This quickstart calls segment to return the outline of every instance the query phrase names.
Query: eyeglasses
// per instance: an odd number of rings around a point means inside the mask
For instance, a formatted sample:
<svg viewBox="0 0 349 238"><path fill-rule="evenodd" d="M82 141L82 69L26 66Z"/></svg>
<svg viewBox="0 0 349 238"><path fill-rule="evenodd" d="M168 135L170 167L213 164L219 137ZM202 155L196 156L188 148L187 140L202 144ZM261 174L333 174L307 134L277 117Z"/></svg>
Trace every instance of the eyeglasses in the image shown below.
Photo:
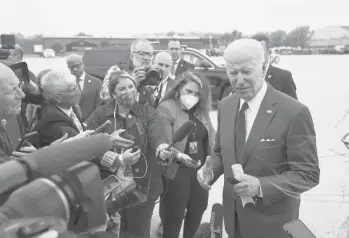
<svg viewBox="0 0 349 238"><path fill-rule="evenodd" d="M146 56L146 55L151 58L154 56L153 52L138 51L132 53L135 53L141 56Z"/></svg>
<svg viewBox="0 0 349 238"><path fill-rule="evenodd" d="M23 89L24 83L23 81L19 81L21 82L16 86L12 88L9 92L4 92L5 95L9 95L16 94L21 90Z"/></svg>

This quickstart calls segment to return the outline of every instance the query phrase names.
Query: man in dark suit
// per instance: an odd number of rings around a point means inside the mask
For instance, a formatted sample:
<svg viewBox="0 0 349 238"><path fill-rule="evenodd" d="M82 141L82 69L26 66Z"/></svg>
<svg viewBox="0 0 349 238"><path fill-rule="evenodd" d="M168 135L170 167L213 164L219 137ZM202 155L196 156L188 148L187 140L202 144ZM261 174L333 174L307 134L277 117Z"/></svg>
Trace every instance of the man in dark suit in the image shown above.
<svg viewBox="0 0 349 238"><path fill-rule="evenodd" d="M265 78L265 81L268 83L275 89L286 94L291 97L298 99L296 91L296 86L293 79L292 74L290 71L276 67L272 65L272 62L270 62L265 65L269 65ZM258 34L253 37L253 38L261 43L264 49L265 53L265 59L268 63L270 55L269 40L269 38L268 37L262 34ZM232 93L233 89L230 87L227 89L225 89L221 97L222 99Z"/></svg>
<svg viewBox="0 0 349 238"><path fill-rule="evenodd" d="M28 126L28 119L26 116L27 107L31 104L23 101L21 105L21 110L20 114L17 115L12 117L13 118L8 118L7 122L7 126L8 134L10 140L13 147L17 146L19 142L19 139L27 132ZM10 50L10 54L6 60L6 64L9 65L19 63L23 61L24 52L23 48L16 44L15 48ZM28 69L29 77L30 81L36 83L36 76L29 70ZM19 78L21 82L23 79L21 79L22 75L20 75L16 72L18 78Z"/></svg>
<svg viewBox="0 0 349 238"><path fill-rule="evenodd" d="M170 68L170 72L171 76L173 79L189 69L194 68L194 65L193 65L181 58L182 51L181 44L178 40L170 40L168 44L168 50L172 57L172 64Z"/></svg>
<svg viewBox="0 0 349 238"><path fill-rule="evenodd" d="M100 104L100 93L102 86L101 80L88 74L84 70L84 66L83 61L81 56L77 54L72 54L67 57L67 65L70 71L76 78L78 84L78 88L81 92L81 96L78 104L80 105L82 112L82 119L85 121Z"/></svg>
<svg viewBox="0 0 349 238"><path fill-rule="evenodd" d="M297 99L296 88L291 72L274 66L273 66L270 61L269 67L267 71L265 79L269 84L273 86L273 88L286 94L296 99ZM251 38L259 41L262 45L264 49L265 55L265 59L268 63L269 59L270 55L270 42L269 38L265 35L261 34L258 34Z"/></svg>
<svg viewBox="0 0 349 238"><path fill-rule="evenodd" d="M218 113L218 126L214 151L207 161L203 168L198 171L198 180L204 188L210 189L210 185L223 174L225 179L234 176L232 166L241 165L245 174L235 174L235 178L240 182L235 185L225 182L223 192L224 217L226 230L230 238L268 238L272 237L287 238L282 228L283 224L299 218L300 194L312 188L318 184L320 174L317 153L315 129L309 109L298 101L274 89L264 79L263 65L265 64L264 53L262 46L258 41L251 39L243 39L232 42L227 48L224 53L227 71L231 84L236 93L225 98L220 102ZM253 197L253 203L248 203L244 208L241 199L245 197Z"/></svg>
<svg viewBox="0 0 349 238"><path fill-rule="evenodd" d="M24 145L19 151L16 152L12 151L16 148L11 142L9 135L13 129L8 127L8 122L20 114L21 108L21 103L25 96L21 86L23 85L19 80L12 70L3 64L0 63L0 129L0 163L6 162L10 160L11 156L17 157L21 157L25 156L29 153L35 152L37 150L33 147ZM2 194L0 197L0 206L5 202L9 194Z"/></svg>
<svg viewBox="0 0 349 238"><path fill-rule="evenodd" d="M36 148L41 148L51 144L54 141L60 138L66 134L70 137L74 137L84 131L84 126L82 123L81 116L74 106L79 102L81 93L73 76L69 74L52 71L49 71L42 79L41 85L44 91L46 102L41 105L40 115L36 124L33 130L39 132L39 135L34 139L33 144ZM90 132L88 130L85 134Z"/></svg>
<svg viewBox="0 0 349 238"><path fill-rule="evenodd" d="M155 56L154 63L158 68L162 70L163 74L163 76L162 80L158 86L156 87L155 94L156 99L160 102L162 98L166 95L167 92L171 90L175 83L175 80L171 77L170 76L170 69L172 61L171 55L169 53L165 52L160 52Z"/></svg>

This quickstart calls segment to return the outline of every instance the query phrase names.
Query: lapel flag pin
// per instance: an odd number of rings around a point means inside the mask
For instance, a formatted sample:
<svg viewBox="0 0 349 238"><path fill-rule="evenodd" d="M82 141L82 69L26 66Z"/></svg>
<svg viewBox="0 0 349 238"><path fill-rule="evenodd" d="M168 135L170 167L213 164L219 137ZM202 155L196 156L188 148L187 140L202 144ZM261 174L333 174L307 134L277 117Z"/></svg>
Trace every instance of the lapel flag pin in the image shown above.
<svg viewBox="0 0 349 238"><path fill-rule="evenodd" d="M91 83L91 80L88 80L88 83Z"/></svg>
<svg viewBox="0 0 349 238"><path fill-rule="evenodd" d="M265 111L269 114L273 112L270 110Z"/></svg>
<svg viewBox="0 0 349 238"><path fill-rule="evenodd" d="M269 73L268 78L271 78L271 74L270 75Z"/></svg>

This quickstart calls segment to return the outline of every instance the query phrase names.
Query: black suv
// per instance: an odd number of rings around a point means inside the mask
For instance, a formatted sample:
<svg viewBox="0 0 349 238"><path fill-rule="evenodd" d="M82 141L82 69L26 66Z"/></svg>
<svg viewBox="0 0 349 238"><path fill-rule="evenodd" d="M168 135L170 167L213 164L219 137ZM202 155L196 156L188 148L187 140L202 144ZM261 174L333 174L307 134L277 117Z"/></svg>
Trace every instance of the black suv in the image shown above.
<svg viewBox="0 0 349 238"><path fill-rule="evenodd" d="M218 102L221 98L221 96L225 88L229 85L225 67L218 65L213 61L206 55L195 49L191 48L184 47L182 51L182 58L192 64L195 65L195 69L201 71L209 80L211 90L212 98L212 104L213 108L216 108ZM122 68L127 68L130 63L130 47L107 47L105 48L97 48L89 50L84 53L84 63L86 72L98 78L103 79L107 72L110 67L117 64ZM162 51L155 48L155 53Z"/></svg>

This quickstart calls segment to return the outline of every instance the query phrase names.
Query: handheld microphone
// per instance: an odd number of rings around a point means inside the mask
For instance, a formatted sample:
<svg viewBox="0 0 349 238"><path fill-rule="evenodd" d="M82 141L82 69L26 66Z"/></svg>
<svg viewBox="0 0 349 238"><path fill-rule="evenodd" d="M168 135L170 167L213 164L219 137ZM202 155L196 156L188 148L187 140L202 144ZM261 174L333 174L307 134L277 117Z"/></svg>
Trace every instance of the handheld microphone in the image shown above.
<svg viewBox="0 0 349 238"><path fill-rule="evenodd" d="M37 131L33 131L33 132L26 134L21 138L21 140L16 149L16 151L20 151L20 149L26 141L28 139L33 136L35 136L39 133Z"/></svg>
<svg viewBox="0 0 349 238"><path fill-rule="evenodd" d="M211 238L221 238L222 236L223 215L223 207L221 204L217 203L216 203L212 206L210 223L211 227Z"/></svg>
<svg viewBox="0 0 349 238"><path fill-rule="evenodd" d="M183 124L176 132L173 138L173 142L168 146L167 150L169 150L174 144L183 140L191 131L194 127L195 125L193 121L189 120Z"/></svg>
<svg viewBox="0 0 349 238"><path fill-rule="evenodd" d="M201 223L194 237L195 238L211 238L211 227L210 223Z"/></svg>
<svg viewBox="0 0 349 238"><path fill-rule="evenodd" d="M96 128L92 134L97 134L101 132L110 125L111 125L111 121L109 120L108 120L105 122L100 126Z"/></svg>
<svg viewBox="0 0 349 238"><path fill-rule="evenodd" d="M74 140L63 143L55 144L28 155L27 157L18 159L11 160L0 165L0 194L5 192L17 186L27 182L38 176L46 177L60 172L70 167L83 161L89 161L93 160L95 156L99 156L112 148L111 141L107 135L99 134L83 138Z"/></svg>
<svg viewBox="0 0 349 238"><path fill-rule="evenodd" d="M173 138L173 142L165 149L167 150L171 150L174 144L183 140L191 131L194 127L195 125L193 121L189 120L181 126L176 132ZM176 161L177 160L172 160L172 162L167 162L170 164L169 165L166 170L166 177L172 180L173 180L177 172L179 166ZM175 153L176 155L176 151L174 149Z"/></svg>

